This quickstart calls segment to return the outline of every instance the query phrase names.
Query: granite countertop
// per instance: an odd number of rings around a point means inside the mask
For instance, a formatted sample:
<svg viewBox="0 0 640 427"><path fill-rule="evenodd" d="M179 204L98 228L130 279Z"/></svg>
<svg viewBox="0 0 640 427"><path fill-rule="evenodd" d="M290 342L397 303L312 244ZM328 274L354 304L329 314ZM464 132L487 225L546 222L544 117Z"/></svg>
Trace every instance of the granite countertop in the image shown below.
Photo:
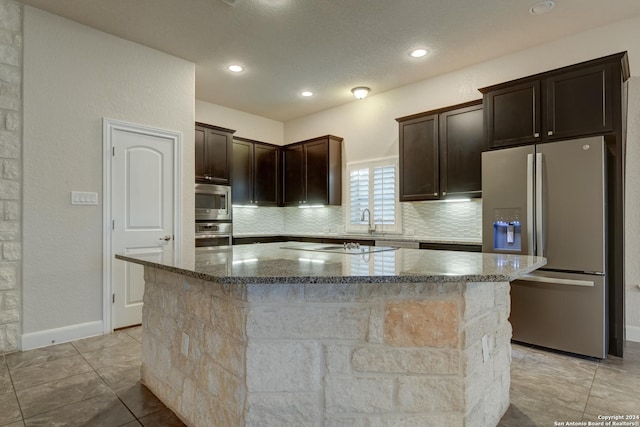
<svg viewBox="0 0 640 427"><path fill-rule="evenodd" d="M285 242L215 247L204 250L193 250L177 258L172 251L165 251L159 258L158 254L116 255L117 259L152 267L188 276L225 284L296 283L342 283L471 282L498 282L511 281L546 264L546 258L528 256L447 251L410 249L391 249L379 252L350 254L313 251L318 248L327 247L326 243Z"/></svg>
<svg viewBox="0 0 640 427"><path fill-rule="evenodd" d="M437 238L414 235L416 236L395 235L391 234L377 235L346 233L286 233L288 232L276 233L271 232L267 233L234 233L233 237L239 238L250 237L263 237L280 236L321 238L344 239L345 241L356 240L389 241L415 242L422 243L449 244L472 245L482 245L482 239L475 240L467 238L466 239L446 238Z"/></svg>

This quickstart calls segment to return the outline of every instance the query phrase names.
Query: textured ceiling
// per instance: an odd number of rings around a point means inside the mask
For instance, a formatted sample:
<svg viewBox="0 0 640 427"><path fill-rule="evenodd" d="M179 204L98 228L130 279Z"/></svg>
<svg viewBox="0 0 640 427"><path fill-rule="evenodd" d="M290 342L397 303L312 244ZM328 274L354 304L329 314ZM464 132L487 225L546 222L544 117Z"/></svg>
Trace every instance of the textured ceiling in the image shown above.
<svg viewBox="0 0 640 427"><path fill-rule="evenodd" d="M640 14L640 0L557 0L555 8L549 13L535 17L527 12L536 0L240 0L232 7L221 0L22 0L23 3L67 18L100 30L183 58L196 63L196 95L198 99L281 121L285 121L353 101L350 88L361 85L369 86L375 94L562 37ZM420 59L409 58L408 51L422 46L430 50L430 55ZM247 69L239 74L232 74L225 68L232 63L242 64ZM298 94L303 90L312 90L316 95L305 99Z"/></svg>

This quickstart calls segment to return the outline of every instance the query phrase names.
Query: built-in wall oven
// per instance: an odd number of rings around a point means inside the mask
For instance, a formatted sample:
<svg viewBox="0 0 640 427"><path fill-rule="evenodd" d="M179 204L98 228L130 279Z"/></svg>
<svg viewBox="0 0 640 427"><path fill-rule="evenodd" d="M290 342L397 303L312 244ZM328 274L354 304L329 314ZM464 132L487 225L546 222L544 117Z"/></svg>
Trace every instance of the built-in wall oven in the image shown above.
<svg viewBox="0 0 640 427"><path fill-rule="evenodd" d="M197 248L217 246L230 245L232 244L232 222L196 222L195 227L195 245Z"/></svg>
<svg viewBox="0 0 640 427"><path fill-rule="evenodd" d="M232 245L232 222L231 189L229 186L225 186L210 184L195 184L195 247L200 248L228 245Z"/></svg>

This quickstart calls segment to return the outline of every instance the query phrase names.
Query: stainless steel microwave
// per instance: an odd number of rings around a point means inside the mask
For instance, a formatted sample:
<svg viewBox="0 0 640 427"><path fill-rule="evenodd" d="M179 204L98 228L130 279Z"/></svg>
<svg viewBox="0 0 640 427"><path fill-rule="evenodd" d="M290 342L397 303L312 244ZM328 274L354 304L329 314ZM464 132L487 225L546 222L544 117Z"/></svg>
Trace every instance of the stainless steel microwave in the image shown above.
<svg viewBox="0 0 640 427"><path fill-rule="evenodd" d="M198 221L204 220L215 221L219 220L230 221L232 217L231 196L231 188L228 186L209 184L195 184L195 220Z"/></svg>

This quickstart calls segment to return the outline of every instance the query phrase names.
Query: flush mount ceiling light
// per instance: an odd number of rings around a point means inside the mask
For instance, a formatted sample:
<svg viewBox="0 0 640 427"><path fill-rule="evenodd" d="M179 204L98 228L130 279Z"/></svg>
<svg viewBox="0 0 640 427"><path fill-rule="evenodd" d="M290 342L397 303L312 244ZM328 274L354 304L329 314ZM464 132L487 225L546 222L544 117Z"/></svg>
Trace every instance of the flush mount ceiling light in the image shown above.
<svg viewBox="0 0 640 427"><path fill-rule="evenodd" d="M356 87L351 90L356 99L361 99L365 98L368 94L370 90L370 88L366 87Z"/></svg>
<svg viewBox="0 0 640 427"><path fill-rule="evenodd" d="M233 72L236 73L242 72L244 69L242 66L235 64L228 66L228 69Z"/></svg>
<svg viewBox="0 0 640 427"><path fill-rule="evenodd" d="M310 97L314 95L314 93L310 91L304 91L300 93L301 96L306 97Z"/></svg>
<svg viewBox="0 0 640 427"><path fill-rule="evenodd" d="M412 51L409 54L411 57L418 58L425 56L427 54L427 50L425 49L416 49Z"/></svg>
<svg viewBox="0 0 640 427"><path fill-rule="evenodd" d="M535 4L529 9L529 13L533 15L540 15L549 12L555 5L555 1L551 0L545 0L547 1L542 1Z"/></svg>

